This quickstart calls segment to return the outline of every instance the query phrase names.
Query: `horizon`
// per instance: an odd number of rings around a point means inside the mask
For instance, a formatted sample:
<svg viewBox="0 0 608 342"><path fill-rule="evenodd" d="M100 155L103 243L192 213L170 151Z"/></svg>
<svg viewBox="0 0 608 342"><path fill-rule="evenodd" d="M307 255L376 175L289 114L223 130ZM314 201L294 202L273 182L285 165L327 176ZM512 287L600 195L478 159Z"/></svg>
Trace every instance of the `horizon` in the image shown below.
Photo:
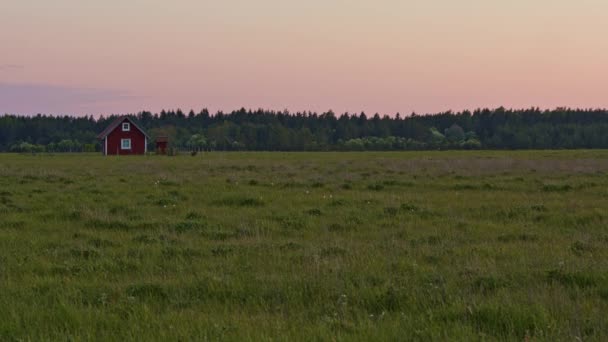
<svg viewBox="0 0 608 342"><path fill-rule="evenodd" d="M452 115L460 115L466 112L473 114L480 111L496 111L501 109L507 112L512 112L537 111L542 113L546 112L565 111L591 112L596 111L608 112L608 108L603 108L599 107L595 108L578 108L564 107L544 108L538 107L520 108L499 106L492 108L484 107L486 108L465 109L457 111L449 110L432 113L395 113L391 114L387 113L359 111L360 112L337 112L332 110L312 111L308 110L302 111L292 111L288 109L279 110L264 108L259 108L255 109L242 107L238 109L228 110L220 110L212 111L207 108L203 108L198 110L190 109L186 110L179 108L164 108L158 111L142 110L130 113L103 113L95 115L91 114L72 115L68 114L58 114L40 113L30 114L4 113L0 112L0 116L34 117L38 116L49 117L87 117L91 116L95 119L125 116L137 116L143 113L149 113L154 116L159 116L162 112L173 113L180 111L187 117L192 111L196 116L206 110L211 118L220 113L227 115L244 110L249 113L255 113L260 111L277 114L287 112L289 116L298 115L323 115L331 112L338 118L343 115L354 117L364 114L370 119L377 115L394 119L399 115L401 119L417 116L429 116L449 114Z"/></svg>
<svg viewBox="0 0 608 342"><path fill-rule="evenodd" d="M602 91L608 75L608 42L604 37L608 29L608 4L599 0L585 0L574 3L566 0L512 1L508 3L488 3L482 0L464 0L456 4L447 0L430 2L385 0L380 3L369 0L351 2L314 0L304 3L286 3L276 0L250 2L211 3L188 0L167 4L159 0L126 2L117 0L86 4L75 0L60 0L50 3L31 0L8 3L0 17L0 41L6 48L0 56L0 112L19 115L101 115L139 113L141 108L157 114L164 108L208 108L210 112L229 112L243 108L281 108L294 112L373 113L408 116L413 112L423 115L450 111L459 112L476 108L608 108L608 99Z"/></svg>

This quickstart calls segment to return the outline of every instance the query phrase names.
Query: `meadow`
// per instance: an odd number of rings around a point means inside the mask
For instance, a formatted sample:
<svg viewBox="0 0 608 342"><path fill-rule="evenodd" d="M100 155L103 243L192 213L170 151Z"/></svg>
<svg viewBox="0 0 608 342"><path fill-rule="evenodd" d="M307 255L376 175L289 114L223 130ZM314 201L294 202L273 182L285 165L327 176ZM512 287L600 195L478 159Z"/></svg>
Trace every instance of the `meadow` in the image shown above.
<svg viewBox="0 0 608 342"><path fill-rule="evenodd" d="M478 152L474 151L354 153L208 153L174 156L103 157L96 154L0 155L0 341L173 340L303 340L448 340L452 341L491 340L608 340L608 150Z"/></svg>

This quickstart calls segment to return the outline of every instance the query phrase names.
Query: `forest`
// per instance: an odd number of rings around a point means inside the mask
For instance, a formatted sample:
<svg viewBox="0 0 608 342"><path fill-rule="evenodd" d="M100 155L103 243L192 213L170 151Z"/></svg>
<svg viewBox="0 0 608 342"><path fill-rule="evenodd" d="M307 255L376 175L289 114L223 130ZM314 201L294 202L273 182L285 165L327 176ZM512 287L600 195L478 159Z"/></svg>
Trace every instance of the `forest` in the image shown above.
<svg viewBox="0 0 608 342"><path fill-rule="evenodd" d="M212 115L206 108L199 112L176 110L164 110L159 113L144 111L132 116L152 136L169 135L171 147L176 150L272 151L356 151L466 149L590 149L608 148L608 109L581 109L559 108L551 110L543 110L536 108L517 110L500 107L495 109L478 109L474 111L450 112L422 115L417 114L388 116L346 113L338 115L331 111L322 113L240 109L227 113L220 111ZM95 117L91 116L56 116L50 115L22 116L7 114L0 116L0 152L93 152L101 150L96 135L114 120L117 115Z"/></svg>

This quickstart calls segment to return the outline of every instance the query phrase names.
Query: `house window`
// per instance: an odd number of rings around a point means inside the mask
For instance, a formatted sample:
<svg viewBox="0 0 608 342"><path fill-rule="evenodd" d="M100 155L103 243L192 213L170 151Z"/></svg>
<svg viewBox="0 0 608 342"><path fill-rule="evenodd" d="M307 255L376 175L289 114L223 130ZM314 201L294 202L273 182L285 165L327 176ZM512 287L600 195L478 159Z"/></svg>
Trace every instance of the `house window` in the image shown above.
<svg viewBox="0 0 608 342"><path fill-rule="evenodd" d="M131 139L121 139L121 149L124 150L130 150L131 148Z"/></svg>
<svg viewBox="0 0 608 342"><path fill-rule="evenodd" d="M122 124L122 131L130 131L130 123L126 123L126 122Z"/></svg>

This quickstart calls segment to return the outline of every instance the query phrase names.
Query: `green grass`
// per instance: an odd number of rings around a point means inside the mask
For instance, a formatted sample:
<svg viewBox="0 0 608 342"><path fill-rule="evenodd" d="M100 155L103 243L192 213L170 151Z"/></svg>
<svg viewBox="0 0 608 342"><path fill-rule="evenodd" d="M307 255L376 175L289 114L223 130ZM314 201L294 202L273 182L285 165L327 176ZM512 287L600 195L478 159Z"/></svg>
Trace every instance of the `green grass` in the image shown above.
<svg viewBox="0 0 608 342"><path fill-rule="evenodd" d="M454 152L387 153L207 153L193 157L103 157L96 155L0 155L0 341L85 340L465 340L608 340L608 151Z"/></svg>

